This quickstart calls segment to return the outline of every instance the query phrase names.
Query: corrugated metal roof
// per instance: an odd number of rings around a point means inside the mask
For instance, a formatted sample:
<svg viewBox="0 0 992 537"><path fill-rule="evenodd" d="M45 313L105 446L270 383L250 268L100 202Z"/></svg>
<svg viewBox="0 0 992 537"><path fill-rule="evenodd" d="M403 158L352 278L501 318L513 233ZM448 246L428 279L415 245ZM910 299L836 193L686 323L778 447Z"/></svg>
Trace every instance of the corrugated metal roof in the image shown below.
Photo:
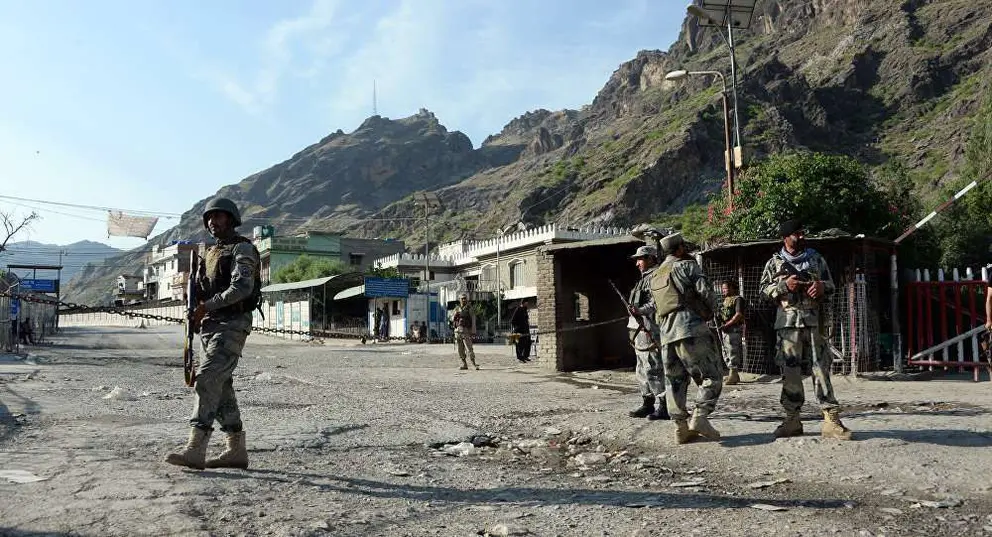
<svg viewBox="0 0 992 537"><path fill-rule="evenodd" d="M837 236L815 237L806 236L806 243L811 246L815 246L821 244L835 242L848 242L863 241L867 243L891 247L897 246L895 242L890 240L872 237L866 237L863 235L841 235ZM708 246L700 252L703 254L738 249L742 249L766 246L772 247L781 245L782 239L767 239L742 243L733 243Z"/></svg>
<svg viewBox="0 0 992 537"><path fill-rule="evenodd" d="M334 279L346 276L354 276L354 272L349 274L338 275L296 282L275 284L270 285L262 288L260 292L266 293L304 289L318 287L322 286Z"/></svg>

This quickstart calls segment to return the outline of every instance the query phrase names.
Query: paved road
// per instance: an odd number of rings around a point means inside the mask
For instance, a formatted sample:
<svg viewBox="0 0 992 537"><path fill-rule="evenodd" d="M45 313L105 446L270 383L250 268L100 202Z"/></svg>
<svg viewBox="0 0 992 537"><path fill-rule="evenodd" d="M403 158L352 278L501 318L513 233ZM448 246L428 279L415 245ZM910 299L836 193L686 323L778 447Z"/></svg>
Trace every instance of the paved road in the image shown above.
<svg viewBox="0 0 992 537"><path fill-rule="evenodd" d="M0 360L0 477L16 470L45 480L21 484L0 478L0 535L474 535L482 533L552 535L660 535L675 532L704 535L972 535L992 534L988 473L992 387L965 382L881 383L837 381L838 396L853 406L848 422L863 438L846 444L820 441L810 421L804 438L770 441L777 416L777 385L760 383L727 389L714 423L725 433L722 444L673 445L670 424L628 419L624 413L636 400L627 372L556 377L515 361L506 347L480 347L481 371L459 371L450 346L372 345L338 341L315 347L252 334L235 378L247 430L252 469L193 472L160 463L163 456L184 441L191 396L182 383L179 329L66 329L53 346L35 349L28 361ZM482 433L499 443L459 457L429 446L462 441Z"/></svg>

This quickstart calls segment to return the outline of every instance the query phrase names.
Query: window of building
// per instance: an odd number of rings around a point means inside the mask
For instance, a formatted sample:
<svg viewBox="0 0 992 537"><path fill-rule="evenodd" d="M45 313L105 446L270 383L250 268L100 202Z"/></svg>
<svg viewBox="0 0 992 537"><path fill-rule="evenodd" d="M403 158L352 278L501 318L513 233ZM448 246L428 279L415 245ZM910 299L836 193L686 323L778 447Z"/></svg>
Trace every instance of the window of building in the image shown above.
<svg viewBox="0 0 992 537"><path fill-rule="evenodd" d="M524 286L524 263L521 261L515 261L510 263L510 289L515 289L520 286Z"/></svg>
<svg viewBox="0 0 992 537"><path fill-rule="evenodd" d="M392 314L395 315L399 315L400 313L400 301L395 299L392 303Z"/></svg>
<svg viewBox="0 0 992 537"><path fill-rule="evenodd" d="M349 264L353 266L361 266L363 258L363 254L357 254L353 253L349 255Z"/></svg>

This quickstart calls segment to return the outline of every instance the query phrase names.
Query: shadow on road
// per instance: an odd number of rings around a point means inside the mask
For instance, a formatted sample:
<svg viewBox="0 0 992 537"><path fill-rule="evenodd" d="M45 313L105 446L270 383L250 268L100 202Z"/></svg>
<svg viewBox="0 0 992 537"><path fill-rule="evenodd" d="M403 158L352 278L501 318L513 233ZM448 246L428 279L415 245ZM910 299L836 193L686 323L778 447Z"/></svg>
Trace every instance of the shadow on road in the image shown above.
<svg viewBox="0 0 992 537"><path fill-rule="evenodd" d="M490 504L509 503L536 506L559 505L591 505L629 507L705 508L746 508L757 502L789 508L835 509L844 507L845 499L800 499L780 500L739 496L735 497L698 493L679 493L652 491L536 488L531 487L462 488L391 483L366 479L259 469L235 472L203 471L198 475L227 479L254 479L283 483L303 483L324 492L335 492L384 499L399 499L467 504Z"/></svg>

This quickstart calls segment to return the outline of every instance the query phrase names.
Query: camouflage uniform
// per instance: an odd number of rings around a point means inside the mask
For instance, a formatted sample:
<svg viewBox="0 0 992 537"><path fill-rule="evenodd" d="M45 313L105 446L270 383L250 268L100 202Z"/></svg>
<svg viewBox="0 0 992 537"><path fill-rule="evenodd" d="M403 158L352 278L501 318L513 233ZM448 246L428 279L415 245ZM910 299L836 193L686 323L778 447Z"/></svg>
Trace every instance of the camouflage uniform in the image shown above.
<svg viewBox="0 0 992 537"><path fill-rule="evenodd" d="M233 385L233 373L237 365L253 322L252 310L256 304L248 304L256 284L256 273L260 264L258 252L248 239L238 237L232 241L219 242L207 250L204 260L206 275L202 282L204 296L212 297L205 301L206 314L201 325L201 340L204 358L199 365L194 389L196 394L190 426L209 430L216 419L223 432L241 432L242 424Z"/></svg>
<svg viewBox="0 0 992 537"><path fill-rule="evenodd" d="M654 265L644 269L641 278L631 291L628 302L639 314L630 316L627 326L637 359L635 371L635 376L639 385L642 398L642 406L628 413L630 417L641 418L646 417L651 420L666 420L670 418L667 409L664 379L664 370L661 360L661 351L658 345L660 335L655 317L656 310L650 286L653 275L658 267ZM631 258L636 260L649 259L657 260L658 254L657 249L651 246L641 246Z"/></svg>
<svg viewBox="0 0 992 537"><path fill-rule="evenodd" d="M823 436L850 439L850 433L839 420L839 405L835 397L830 377L831 359L826 345L825 332L828 328L822 305L835 292L835 286L826 260L815 250L807 247L798 257L789 256L783 249L772 256L764 268L760 285L764 295L779 305L774 326L777 334L776 363L782 370L782 388L780 401L786 413L786 420L775 432L776 437L802 435L802 426L799 416L805 400L803 377L812 373L815 395L825 418ZM798 270L808 272L812 280L823 282L823 295L816 301L807 294L807 287L801 286L791 293L786 286L787 276L781 274L785 258L789 259Z"/></svg>
<svg viewBox="0 0 992 537"><path fill-rule="evenodd" d="M198 366L194 387L195 395L189 439L185 448L166 457L167 463L201 469L205 467L224 467L247 468L248 460L244 430L233 386L233 375L252 325L252 311L259 305L261 283L259 253L250 240L233 232L233 228L241 225L240 215L236 205L230 199L218 198L208 203L203 213L204 226L209 228L208 221L212 219L211 213L218 212L228 213L230 227L206 253L201 266L199 295L206 298L200 306L203 312L200 329L203 357ZM215 420L226 435L227 449L217 457L206 461L206 453Z"/></svg>
<svg viewBox="0 0 992 537"><path fill-rule="evenodd" d="M637 320L634 316L630 316L627 327L632 337L637 361L635 373L642 397L656 397L662 400L665 396L664 372L659 350L656 344L661 338L655 318L655 306L650 291L650 281L657 268L657 264L644 271L641 278L631 291L629 299L629 303L640 312L645 329L650 331L650 336L644 330L640 330Z"/></svg>
<svg viewBox="0 0 992 537"><path fill-rule="evenodd" d="M805 399L802 379L804 374L813 374L816 397L822 410L838 407L830 380L830 359L823 336L825 318L821 319L820 303L807 295L804 287L790 293L785 284L786 276L774 276L782 270L784 253L778 252L766 263L761 280L761 289L766 296L779 304L774 325L777 335L776 363L782 370L783 380L781 402L787 413L799 413ZM808 271L812 279L824 282L824 301L836 290L827 264L823 257L813 249L805 249L803 262L793 262L797 269Z"/></svg>
<svg viewBox="0 0 992 537"><path fill-rule="evenodd" d="M472 338L475 332L475 317L471 310L471 305L458 305L453 309L454 333L455 341L459 357L461 361L461 369L467 369L466 357L468 357L475 369L480 369L476 362Z"/></svg>
<svg viewBox="0 0 992 537"><path fill-rule="evenodd" d="M713 305L713 289L698 264L693 259L681 259L669 254L652 278L651 288L658 314L668 410L677 427L676 438L679 443L684 443L699 435L718 440L720 435L708 424L707 416L714 411L722 389L722 369L718 344L701 313L700 305ZM691 423L687 427L685 422L689 417L686 400L690 379L699 386L696 404ZM672 252L673 248L665 247L666 251Z"/></svg>
<svg viewBox="0 0 992 537"><path fill-rule="evenodd" d="M743 369L743 330L744 326L742 323L733 326L726 330L719 331L724 359L728 368L736 370ZM743 312L744 306L744 298L737 295L724 298L721 307L718 320L722 324L728 322L739 311Z"/></svg>

